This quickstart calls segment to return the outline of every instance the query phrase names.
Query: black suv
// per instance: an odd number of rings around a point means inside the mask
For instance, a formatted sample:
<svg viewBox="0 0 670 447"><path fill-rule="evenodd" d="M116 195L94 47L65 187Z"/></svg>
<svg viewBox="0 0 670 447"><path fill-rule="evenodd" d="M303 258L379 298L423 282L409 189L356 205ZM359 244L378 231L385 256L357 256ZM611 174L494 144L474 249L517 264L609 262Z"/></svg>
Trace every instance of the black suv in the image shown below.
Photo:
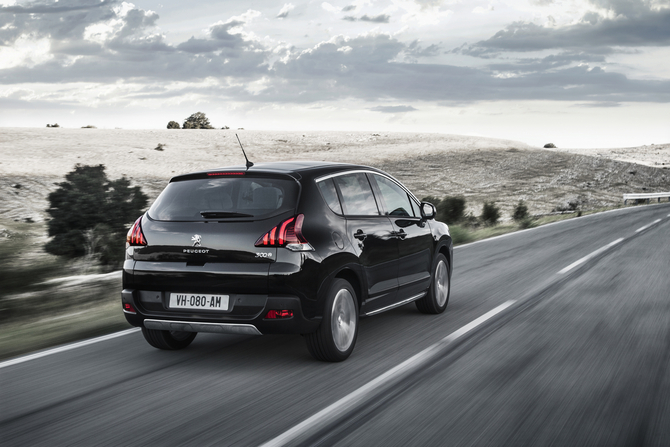
<svg viewBox="0 0 670 447"><path fill-rule="evenodd" d="M435 314L445 311L449 297L453 255L452 242L447 225L434 220L435 206L420 202L406 187L389 175L372 167L322 162L283 162L258 164L249 168L231 167L173 177L149 210L135 222L128 234L122 293L123 310L129 323L140 328L149 344L159 349L180 349L189 345L199 331L232 334L304 334L310 354L319 360L342 361L351 354L357 337L359 317L373 315L414 301L420 312Z"/></svg>

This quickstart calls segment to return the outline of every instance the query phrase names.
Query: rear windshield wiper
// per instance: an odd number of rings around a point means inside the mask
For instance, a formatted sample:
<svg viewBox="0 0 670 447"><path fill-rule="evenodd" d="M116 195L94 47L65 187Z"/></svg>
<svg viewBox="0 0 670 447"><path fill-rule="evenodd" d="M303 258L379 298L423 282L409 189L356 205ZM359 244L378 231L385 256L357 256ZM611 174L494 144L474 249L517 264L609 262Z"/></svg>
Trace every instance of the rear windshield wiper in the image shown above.
<svg viewBox="0 0 670 447"><path fill-rule="evenodd" d="M250 217L254 217L253 215L249 214L235 212L215 211L210 211L206 210L200 212L201 216L205 218L227 218Z"/></svg>

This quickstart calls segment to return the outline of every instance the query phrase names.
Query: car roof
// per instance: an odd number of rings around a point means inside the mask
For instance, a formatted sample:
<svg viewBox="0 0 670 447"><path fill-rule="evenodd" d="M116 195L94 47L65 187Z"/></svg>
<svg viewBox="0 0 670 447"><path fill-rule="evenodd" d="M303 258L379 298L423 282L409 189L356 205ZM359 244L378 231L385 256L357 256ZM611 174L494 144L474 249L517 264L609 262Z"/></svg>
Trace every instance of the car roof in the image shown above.
<svg viewBox="0 0 670 447"><path fill-rule="evenodd" d="M343 170L355 170L357 169L379 171L378 169L367 166L345 163L318 161L283 161L279 162L265 162L257 163L248 169L243 165L221 167L175 176L172 180L215 172L220 172L243 171L251 173L261 173L296 174L312 176L326 174Z"/></svg>

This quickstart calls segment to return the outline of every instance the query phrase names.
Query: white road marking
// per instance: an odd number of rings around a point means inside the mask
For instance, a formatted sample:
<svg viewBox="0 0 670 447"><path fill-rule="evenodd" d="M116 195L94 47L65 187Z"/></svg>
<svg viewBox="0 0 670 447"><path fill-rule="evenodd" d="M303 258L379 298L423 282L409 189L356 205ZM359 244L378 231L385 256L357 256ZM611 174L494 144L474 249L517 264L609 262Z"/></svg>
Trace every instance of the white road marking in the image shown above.
<svg viewBox="0 0 670 447"><path fill-rule="evenodd" d="M459 338L510 306L516 301L510 300L495 308L464 326L390 370L376 378L329 406L278 436L265 443L260 447L270 447L290 445L294 444L297 439L310 431L316 430L324 425L346 413L366 399L372 393L380 387L391 381L410 374L418 370L439 354L444 348Z"/></svg>
<svg viewBox="0 0 670 447"><path fill-rule="evenodd" d="M624 238L620 238L603 247L578 260L559 271L558 274L564 274L576 267L586 262L601 253L605 251L624 240Z"/></svg>
<svg viewBox="0 0 670 447"><path fill-rule="evenodd" d="M47 350L24 356L8 360L0 363L0 369L50 355L75 349L92 344L122 336L139 331L140 331L140 328L132 328L126 330L98 337L70 344Z"/></svg>
<svg viewBox="0 0 670 447"><path fill-rule="evenodd" d="M662 220L663 219L658 219L653 222L649 224L635 230L636 233L638 233L645 230L650 227L656 224Z"/></svg>

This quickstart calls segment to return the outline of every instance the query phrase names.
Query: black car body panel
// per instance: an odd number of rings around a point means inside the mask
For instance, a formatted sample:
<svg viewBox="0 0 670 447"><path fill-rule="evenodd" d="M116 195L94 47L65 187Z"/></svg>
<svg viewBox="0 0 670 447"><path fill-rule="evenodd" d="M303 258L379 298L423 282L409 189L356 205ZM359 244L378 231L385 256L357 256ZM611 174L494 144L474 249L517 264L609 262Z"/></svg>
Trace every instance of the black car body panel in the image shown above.
<svg viewBox="0 0 670 447"><path fill-rule="evenodd" d="M184 175L172 178L170 183L195 181L205 184L209 175L215 179L236 173L236 178L282 179L296 183L282 190L291 197L292 203L269 190L246 195L249 202L246 209L230 202L228 193L225 200L196 203L186 212L164 209L162 214L155 211L156 204L138 221L147 245L128 246L123 271L123 303L132 306L125 314L131 325L140 326L151 320L212 324L251 325L261 333L311 333L320 326L326 294L335 278L344 278L351 284L357 296L360 316L370 315L425 296L431 282L431 271L436 254L442 252L448 261L449 278L453 268L452 242L446 224L420 216L420 201L387 173L371 167L321 162L284 162L258 164L250 168L232 167ZM303 214L301 233L310 246L303 251L293 251L285 247L258 246L264 235L288 220ZM171 294L206 294L228 296L228 307L224 310L170 308ZM257 198L259 203L282 202L278 208L255 216L245 216ZM290 309L292 317L272 319L265 316L273 309ZM167 203L163 192L156 202ZM356 194L362 185L366 187L365 194ZM177 216L166 220L155 217ZM255 186L255 190L272 186Z"/></svg>

